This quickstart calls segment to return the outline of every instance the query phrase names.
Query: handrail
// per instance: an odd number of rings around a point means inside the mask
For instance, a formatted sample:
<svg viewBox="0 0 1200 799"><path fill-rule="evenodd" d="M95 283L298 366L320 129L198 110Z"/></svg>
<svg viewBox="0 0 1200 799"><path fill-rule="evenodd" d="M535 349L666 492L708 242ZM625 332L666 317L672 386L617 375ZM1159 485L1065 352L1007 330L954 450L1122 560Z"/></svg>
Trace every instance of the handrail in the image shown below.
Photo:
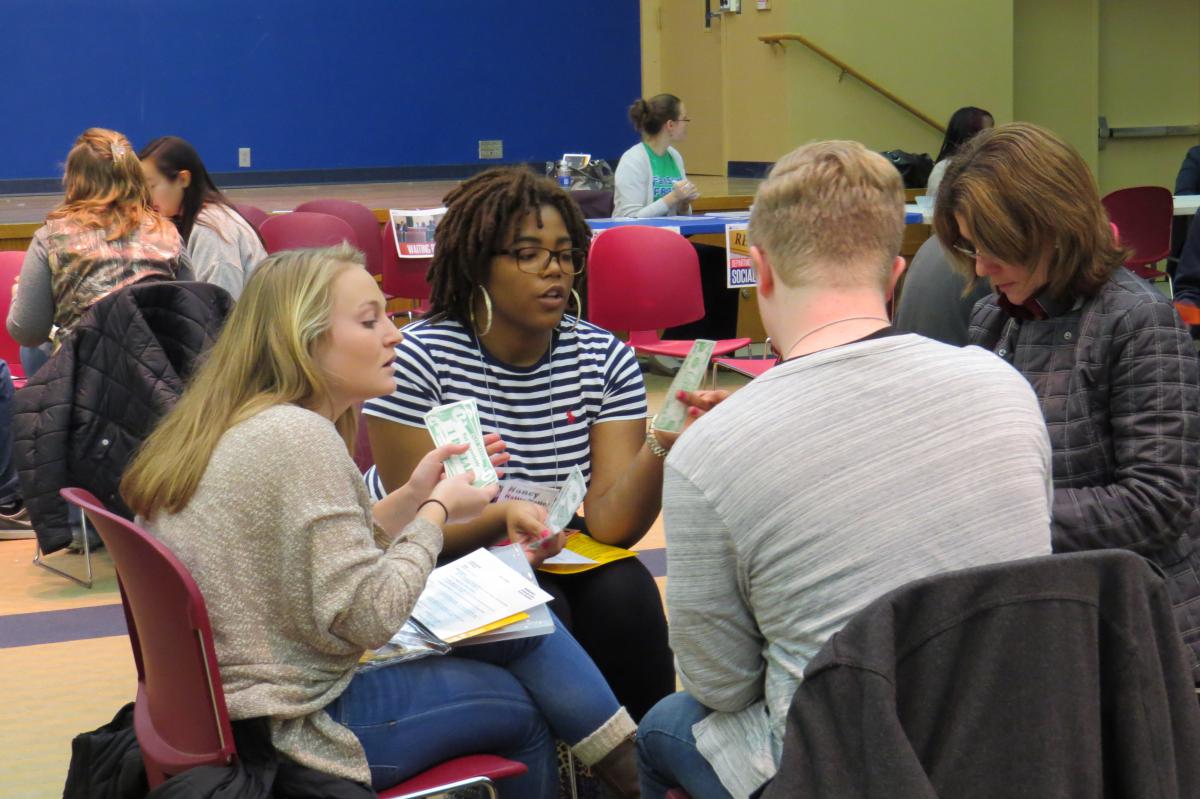
<svg viewBox="0 0 1200 799"><path fill-rule="evenodd" d="M850 75L904 109L940 132L945 133L945 126L850 66L843 61L801 35L788 33L759 36L759 40L770 45L783 46L785 41L795 41L804 45L840 69L842 73Z"/></svg>

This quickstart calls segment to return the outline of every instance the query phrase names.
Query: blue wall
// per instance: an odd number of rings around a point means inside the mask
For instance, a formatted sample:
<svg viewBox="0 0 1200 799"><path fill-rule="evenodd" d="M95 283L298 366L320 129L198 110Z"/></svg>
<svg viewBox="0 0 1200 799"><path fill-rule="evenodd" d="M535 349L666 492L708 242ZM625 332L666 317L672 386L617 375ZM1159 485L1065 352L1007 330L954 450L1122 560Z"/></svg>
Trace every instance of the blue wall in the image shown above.
<svg viewBox="0 0 1200 799"><path fill-rule="evenodd" d="M568 150L614 158L636 139L624 110L640 92L639 8L637 0L425 0L340 0L4 0L4 114L0 129L0 180L56 178L75 135L93 124L126 132L137 148L161 133L189 138L213 172L335 169L477 163L478 139L503 139L505 162L551 159ZM252 147L253 170L237 169L237 147Z"/></svg>

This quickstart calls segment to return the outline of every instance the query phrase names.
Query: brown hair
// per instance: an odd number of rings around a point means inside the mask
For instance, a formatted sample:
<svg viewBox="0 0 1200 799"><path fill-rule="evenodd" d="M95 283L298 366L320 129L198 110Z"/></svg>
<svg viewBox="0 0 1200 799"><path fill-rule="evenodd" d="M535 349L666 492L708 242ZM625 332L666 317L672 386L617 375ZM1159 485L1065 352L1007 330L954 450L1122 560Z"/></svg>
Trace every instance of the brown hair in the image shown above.
<svg viewBox="0 0 1200 799"><path fill-rule="evenodd" d="M671 94L662 93L647 100L640 98L633 103L629 110L629 116L636 130L650 136L658 134L666 123L678 119L681 102L678 97Z"/></svg>
<svg viewBox="0 0 1200 799"><path fill-rule="evenodd" d="M793 288L809 286L830 288L869 285L886 287L893 261L899 250L904 227L904 189L898 170L886 159L855 141L826 141L803 145L778 161L756 193L749 224L749 240L770 256L782 282Z"/></svg>
<svg viewBox="0 0 1200 799"><path fill-rule="evenodd" d="M465 181L447 194L444 201L448 210L435 229L435 252L428 271L428 280L431 286L430 318L451 318L467 325L470 316L471 298L476 286L487 283L493 258L497 251L507 246L524 218L532 213L541 227L541 207L554 207L562 217L573 247L587 249L590 243L591 232L577 204L559 186L522 166L490 169Z"/></svg>
<svg viewBox="0 0 1200 799"><path fill-rule="evenodd" d="M955 214L961 214L973 234L972 244L980 251L1001 262L1035 269L1048 256L1047 286L1051 297L1094 296L1129 255L1115 240L1093 176L1080 155L1070 145L1050 131L1029 123L1011 123L978 133L951 161L937 194L933 224L935 232L957 270L973 285L977 278L974 260L952 248L963 236Z"/></svg>
<svg viewBox="0 0 1200 799"><path fill-rule="evenodd" d="M122 133L102 128L89 128L78 137L67 158L63 180L64 201L47 215L48 220L69 218L84 225L106 231L106 238L111 241L125 237L145 224L165 231L170 224L155 211L138 157L128 139Z"/></svg>

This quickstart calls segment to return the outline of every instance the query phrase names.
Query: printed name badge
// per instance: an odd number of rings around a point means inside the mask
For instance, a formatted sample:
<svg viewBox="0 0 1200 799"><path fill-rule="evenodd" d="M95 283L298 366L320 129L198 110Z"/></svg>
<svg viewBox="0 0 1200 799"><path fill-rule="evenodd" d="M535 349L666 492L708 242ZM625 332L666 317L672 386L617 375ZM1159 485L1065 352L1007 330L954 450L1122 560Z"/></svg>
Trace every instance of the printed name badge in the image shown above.
<svg viewBox="0 0 1200 799"><path fill-rule="evenodd" d="M755 287L757 283L757 275L750 254L748 238L748 223L726 223L727 277L727 288Z"/></svg>
<svg viewBox="0 0 1200 799"><path fill-rule="evenodd" d="M559 489L552 485L535 483L522 480L503 480L500 490L495 502L510 500L528 501L538 505L547 510L551 508L560 493Z"/></svg>

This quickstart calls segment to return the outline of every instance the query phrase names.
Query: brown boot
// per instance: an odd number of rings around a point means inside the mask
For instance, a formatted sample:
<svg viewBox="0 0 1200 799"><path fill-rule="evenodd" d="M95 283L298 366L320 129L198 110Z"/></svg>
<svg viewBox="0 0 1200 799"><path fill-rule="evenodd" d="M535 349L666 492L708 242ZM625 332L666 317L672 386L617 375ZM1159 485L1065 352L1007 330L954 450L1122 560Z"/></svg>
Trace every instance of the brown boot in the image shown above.
<svg viewBox="0 0 1200 799"><path fill-rule="evenodd" d="M623 798L641 796L640 789L635 736L631 735L613 749L598 762L590 767L593 772L615 796Z"/></svg>

